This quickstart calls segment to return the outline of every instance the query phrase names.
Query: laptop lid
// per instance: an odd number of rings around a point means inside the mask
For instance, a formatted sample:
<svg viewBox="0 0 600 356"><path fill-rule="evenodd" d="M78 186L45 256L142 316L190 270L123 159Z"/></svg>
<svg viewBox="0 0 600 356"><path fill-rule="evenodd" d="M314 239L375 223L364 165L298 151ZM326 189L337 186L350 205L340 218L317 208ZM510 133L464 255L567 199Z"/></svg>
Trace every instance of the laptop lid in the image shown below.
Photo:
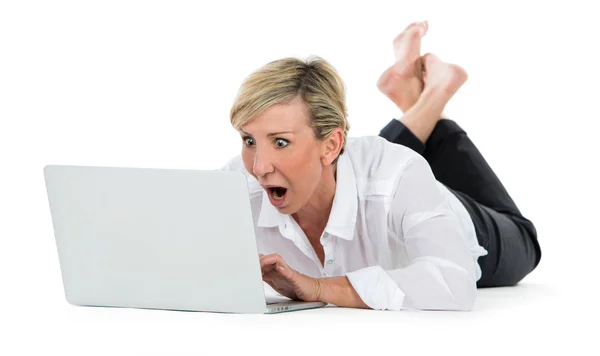
<svg viewBox="0 0 600 356"><path fill-rule="evenodd" d="M66 298L71 304L80 305L244 313L264 313L266 307L246 178L241 172L138 168L47 165L44 169L44 174Z"/></svg>

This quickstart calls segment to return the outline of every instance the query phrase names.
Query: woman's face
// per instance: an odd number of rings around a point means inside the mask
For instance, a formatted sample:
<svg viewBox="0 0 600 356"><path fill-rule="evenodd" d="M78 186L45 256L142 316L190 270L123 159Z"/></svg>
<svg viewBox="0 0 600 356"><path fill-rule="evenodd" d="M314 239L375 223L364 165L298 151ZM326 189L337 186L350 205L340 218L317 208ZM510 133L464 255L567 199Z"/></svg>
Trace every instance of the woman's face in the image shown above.
<svg viewBox="0 0 600 356"><path fill-rule="evenodd" d="M282 214L293 214L302 208L318 189L323 172L322 160L327 149L325 145L326 141L318 141L314 138L313 130L309 125L309 116L307 107L299 97L287 104L273 105L256 118L241 127L239 131L242 137L242 157L246 170L256 178L260 184L267 192L272 205Z"/></svg>

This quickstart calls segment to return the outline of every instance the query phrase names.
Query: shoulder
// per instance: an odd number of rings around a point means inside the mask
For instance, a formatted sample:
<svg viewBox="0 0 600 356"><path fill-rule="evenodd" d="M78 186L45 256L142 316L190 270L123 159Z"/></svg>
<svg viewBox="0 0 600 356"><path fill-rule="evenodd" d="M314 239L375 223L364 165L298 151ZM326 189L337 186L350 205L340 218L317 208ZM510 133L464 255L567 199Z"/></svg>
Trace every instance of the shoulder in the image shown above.
<svg viewBox="0 0 600 356"><path fill-rule="evenodd" d="M379 136L365 136L361 137L352 137L348 139L345 152L351 160L357 179L386 180L390 179L395 180L412 164L416 161L426 160L419 154L406 146L390 142Z"/></svg>

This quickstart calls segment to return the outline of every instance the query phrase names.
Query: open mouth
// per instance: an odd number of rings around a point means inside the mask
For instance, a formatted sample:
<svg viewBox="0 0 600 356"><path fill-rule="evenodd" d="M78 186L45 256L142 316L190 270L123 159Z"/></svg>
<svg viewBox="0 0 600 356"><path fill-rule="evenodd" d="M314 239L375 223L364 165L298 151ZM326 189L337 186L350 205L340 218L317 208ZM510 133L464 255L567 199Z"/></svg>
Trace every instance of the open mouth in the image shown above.
<svg viewBox="0 0 600 356"><path fill-rule="evenodd" d="M272 195L275 200L282 200L285 195L287 191L287 189L282 187L270 187L269 189Z"/></svg>

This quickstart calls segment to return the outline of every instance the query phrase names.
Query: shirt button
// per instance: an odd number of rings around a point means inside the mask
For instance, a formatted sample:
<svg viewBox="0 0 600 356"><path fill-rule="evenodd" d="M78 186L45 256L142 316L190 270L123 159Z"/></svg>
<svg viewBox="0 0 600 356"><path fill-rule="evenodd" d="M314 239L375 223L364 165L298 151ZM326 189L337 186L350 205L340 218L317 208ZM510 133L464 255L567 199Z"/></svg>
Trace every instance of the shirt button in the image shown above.
<svg viewBox="0 0 600 356"><path fill-rule="evenodd" d="M328 261L327 259L327 264L329 264L329 265L333 264L334 260L333 262L333 259L329 259Z"/></svg>

